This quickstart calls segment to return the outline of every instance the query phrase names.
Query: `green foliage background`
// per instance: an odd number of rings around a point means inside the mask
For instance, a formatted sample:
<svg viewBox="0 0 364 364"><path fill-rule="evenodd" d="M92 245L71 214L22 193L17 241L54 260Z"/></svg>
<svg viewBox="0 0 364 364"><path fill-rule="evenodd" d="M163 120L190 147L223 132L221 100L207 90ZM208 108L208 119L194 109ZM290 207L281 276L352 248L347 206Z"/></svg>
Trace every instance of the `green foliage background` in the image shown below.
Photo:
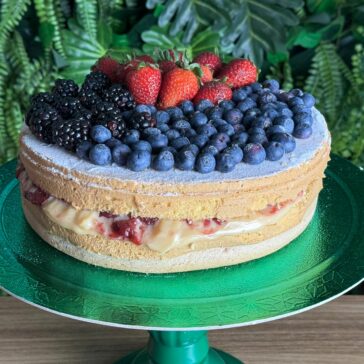
<svg viewBox="0 0 364 364"><path fill-rule="evenodd" d="M356 163L364 166L364 48L364 0L149 0L145 1L131 0L1 0L0 12L0 164L15 157L18 145L18 135L31 94L49 89L56 77L70 77L80 82L99 57L109 54L121 60L130 52L140 53L153 51L156 47L168 49L185 50L191 56L205 50L217 50L225 60L235 57L249 57L261 67L261 77L277 77L285 88L300 87L312 93L318 98L320 110L325 114L333 135L333 150Z"/></svg>

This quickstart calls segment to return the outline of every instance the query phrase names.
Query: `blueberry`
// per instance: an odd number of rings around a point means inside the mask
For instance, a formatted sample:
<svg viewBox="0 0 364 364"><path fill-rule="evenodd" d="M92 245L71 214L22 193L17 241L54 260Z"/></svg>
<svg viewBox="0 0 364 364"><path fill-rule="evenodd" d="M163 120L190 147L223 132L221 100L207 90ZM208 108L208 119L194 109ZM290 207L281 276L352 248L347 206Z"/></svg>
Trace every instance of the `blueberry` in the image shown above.
<svg viewBox="0 0 364 364"><path fill-rule="evenodd" d="M257 127L251 127L248 131L248 133L249 135L254 134L258 134L265 135L265 133L264 129Z"/></svg>
<svg viewBox="0 0 364 364"><path fill-rule="evenodd" d="M264 129L270 127L272 124L272 122L270 118L265 116L258 116L258 117L254 119L251 125L251 127L256 127Z"/></svg>
<svg viewBox="0 0 364 364"><path fill-rule="evenodd" d="M275 109L278 110L282 110L280 109L286 108L288 107L286 103L281 101L277 101L273 103L275 105Z"/></svg>
<svg viewBox="0 0 364 364"><path fill-rule="evenodd" d="M303 92L301 89L295 88L297 89L292 89L289 93L292 95L296 97L302 97L304 93Z"/></svg>
<svg viewBox="0 0 364 364"><path fill-rule="evenodd" d="M228 134L221 132L215 135L214 136L212 140L220 140L222 142L228 143L230 142L230 138Z"/></svg>
<svg viewBox="0 0 364 364"><path fill-rule="evenodd" d="M299 124L300 123L305 123L311 125L312 125L313 121L313 119L311 113L299 113L295 115L294 118L295 123Z"/></svg>
<svg viewBox="0 0 364 364"><path fill-rule="evenodd" d="M236 134L242 132L246 130L243 124L235 124L234 126L233 124L234 133Z"/></svg>
<svg viewBox="0 0 364 364"><path fill-rule="evenodd" d="M271 119L272 120L279 116L280 116L278 111L272 108L268 108L270 109L265 110L262 115L263 116L265 116Z"/></svg>
<svg viewBox="0 0 364 364"><path fill-rule="evenodd" d="M125 111L124 111L121 113L124 120L129 121L133 113L133 110L127 110Z"/></svg>
<svg viewBox="0 0 364 364"><path fill-rule="evenodd" d="M207 135L209 137L217 133L217 131L215 127L211 124L209 123L198 127L196 130L198 134Z"/></svg>
<svg viewBox="0 0 364 364"><path fill-rule="evenodd" d="M242 132L242 133L234 135L233 139L233 143L238 145L240 147L244 147L247 142L249 136L248 133L244 132Z"/></svg>
<svg viewBox="0 0 364 364"><path fill-rule="evenodd" d="M170 116L166 111L160 110L158 111L157 112L155 118L157 123L168 123L170 119Z"/></svg>
<svg viewBox="0 0 364 364"><path fill-rule="evenodd" d="M262 84L258 83L260 82L257 82L250 84L250 86L253 92L258 92L261 88L262 90Z"/></svg>
<svg viewBox="0 0 364 364"><path fill-rule="evenodd" d="M196 156L199 152L200 151L198 146L194 144L190 144L188 145L187 145L183 147L178 151L181 152L189 150L190 151Z"/></svg>
<svg viewBox="0 0 364 364"><path fill-rule="evenodd" d="M302 95L302 99L306 107L310 108L314 106L316 101L314 97L310 94L309 93L305 93Z"/></svg>
<svg viewBox="0 0 364 364"><path fill-rule="evenodd" d="M174 148L170 146L165 146L167 147L164 147L160 150L163 151L167 151L171 152L175 157L177 153L177 150Z"/></svg>
<svg viewBox="0 0 364 364"><path fill-rule="evenodd" d="M276 125L280 125L284 128L287 133L292 133L294 128L294 122L292 119L285 116L282 116L275 118L273 124Z"/></svg>
<svg viewBox="0 0 364 364"><path fill-rule="evenodd" d="M234 108L235 105L233 101L229 100L224 100L220 102L219 105L222 109L226 110L230 110L230 109Z"/></svg>
<svg viewBox="0 0 364 364"><path fill-rule="evenodd" d="M248 143L258 143L263 145L268 142L266 135L254 133L252 134L250 134L248 139Z"/></svg>
<svg viewBox="0 0 364 364"><path fill-rule="evenodd" d="M228 123L223 119L215 119L213 120L212 121L212 125L216 127L216 128L222 125L227 125Z"/></svg>
<svg viewBox="0 0 364 364"><path fill-rule="evenodd" d="M112 135L110 130L105 127L101 125L96 125L92 127L90 133L91 138L97 143L103 143L110 139L111 139Z"/></svg>
<svg viewBox="0 0 364 364"><path fill-rule="evenodd" d="M91 149L92 145L92 143L88 141L83 141L77 146L76 150L76 154L79 158L84 159L88 159L89 150ZM116 138L115 140L117 140Z"/></svg>
<svg viewBox="0 0 364 364"><path fill-rule="evenodd" d="M105 143L108 147L112 149L114 147L118 145L122 144L120 140L113 137L112 138L105 142Z"/></svg>
<svg viewBox="0 0 364 364"><path fill-rule="evenodd" d="M216 169L219 171L223 173L227 173L232 171L235 167L237 163L235 157L232 153L227 152L223 152L217 156Z"/></svg>
<svg viewBox="0 0 364 364"><path fill-rule="evenodd" d="M157 126L156 124L157 129L158 129L163 133L164 133L168 130L170 129L168 125L169 124L163 123L161 124L157 122Z"/></svg>
<svg viewBox="0 0 364 364"><path fill-rule="evenodd" d="M235 134L235 131L234 126L233 126L229 124L224 124L226 125L221 125L217 127L217 128L220 133L224 133L228 135L229 136L231 136ZM239 125L238 123L237 125Z"/></svg>
<svg viewBox="0 0 364 364"><path fill-rule="evenodd" d="M219 152L226 148L227 147L227 143L229 140L230 139L227 135L223 133L220 133L216 135L207 145L212 145L216 147L216 148ZM229 139L227 139L223 136L225 136ZM216 137L219 135L220 135L220 137Z"/></svg>
<svg viewBox="0 0 364 364"><path fill-rule="evenodd" d="M147 105L149 109L151 114L154 115L156 114L157 110L157 108L153 105L149 104Z"/></svg>
<svg viewBox="0 0 364 364"><path fill-rule="evenodd" d="M280 88L280 85L278 81L273 79L271 79L263 82L263 86L266 88L268 88L274 93L278 92Z"/></svg>
<svg viewBox="0 0 364 364"><path fill-rule="evenodd" d="M168 145L168 139L166 135L162 134L157 134L159 135L150 135L147 140L150 144L152 146L152 150L158 150Z"/></svg>
<svg viewBox="0 0 364 364"><path fill-rule="evenodd" d="M293 136L300 139L304 139L309 138L312 134L312 128L310 124L304 123L300 123L296 125L294 129Z"/></svg>
<svg viewBox="0 0 364 364"><path fill-rule="evenodd" d="M235 90L234 90L232 95L232 99L234 102L238 102L242 101L248 97L248 95L247 91L243 88L239 88Z"/></svg>
<svg viewBox="0 0 364 364"><path fill-rule="evenodd" d="M266 87L261 88L258 92L257 90L257 93L260 96L266 94L270 94L272 93L270 89Z"/></svg>
<svg viewBox="0 0 364 364"><path fill-rule="evenodd" d="M286 133L276 133L272 135L271 134L270 140L278 142L282 144L286 153L290 153L291 152L295 149L296 145L295 139L290 134Z"/></svg>
<svg viewBox="0 0 364 364"><path fill-rule="evenodd" d="M180 107L182 111L185 115L188 115L194 112L194 106L192 102L193 101L185 100L180 105Z"/></svg>
<svg viewBox="0 0 364 364"><path fill-rule="evenodd" d="M250 143L245 146L243 150L244 156L244 162L254 165L262 163L265 159L266 157L266 153L262 145L254 143Z"/></svg>
<svg viewBox="0 0 364 364"><path fill-rule="evenodd" d="M173 139L170 143L170 145L178 150L185 146L190 144L190 142L188 138L186 137L180 137Z"/></svg>
<svg viewBox="0 0 364 364"><path fill-rule="evenodd" d="M199 101L195 107L196 111L204 112L207 108L212 107L214 106L212 102L210 100L206 99Z"/></svg>
<svg viewBox="0 0 364 364"><path fill-rule="evenodd" d="M233 109L225 111L224 114L224 120L233 125L241 122L241 121L243 117L243 113L237 108L233 108Z"/></svg>
<svg viewBox="0 0 364 364"><path fill-rule="evenodd" d="M255 102L257 103L259 96L259 94L255 93L253 93L249 96L250 98L251 99Z"/></svg>
<svg viewBox="0 0 364 364"><path fill-rule="evenodd" d="M196 171L203 174L208 173L209 173L215 170L216 162L214 155L206 152L207 153L203 153L199 154L196 160L195 167Z"/></svg>
<svg viewBox="0 0 364 364"><path fill-rule="evenodd" d="M255 101L254 101L250 98L246 98L246 99L242 101L237 104L237 108L242 112L246 112L248 110L256 107L257 105Z"/></svg>
<svg viewBox="0 0 364 364"><path fill-rule="evenodd" d="M279 133L286 133L286 129L281 125L274 125L270 127L266 130L266 134L269 138L272 134Z"/></svg>
<svg viewBox="0 0 364 364"><path fill-rule="evenodd" d="M215 156L219 154L219 152L217 148L215 148L217 147L211 144L207 144L202 150L201 153L210 153Z"/></svg>
<svg viewBox="0 0 364 364"><path fill-rule="evenodd" d="M196 145L200 148L204 147L208 141L209 140L208 136L204 135L196 135L192 137L191 136L190 141L191 143Z"/></svg>
<svg viewBox="0 0 364 364"><path fill-rule="evenodd" d="M272 141L265 145L266 159L272 161L276 161L282 158L284 154L284 148L282 144L278 142Z"/></svg>
<svg viewBox="0 0 364 364"><path fill-rule="evenodd" d="M274 102L278 99L276 97L273 93L269 92L270 93L266 92L268 93L264 93L259 96L258 101L259 104L262 105Z"/></svg>
<svg viewBox="0 0 364 364"><path fill-rule="evenodd" d="M210 108L209 111L205 113L208 117L209 119L213 120L217 119L221 119L224 111L221 107L217 106Z"/></svg>
<svg viewBox="0 0 364 364"><path fill-rule="evenodd" d="M286 92L282 92L277 94L277 99L282 102L286 103L290 102L288 101L294 97L293 95Z"/></svg>
<svg viewBox="0 0 364 364"><path fill-rule="evenodd" d="M173 168L174 164L174 156L172 152L167 150L163 150L155 157L153 161L152 166L155 170L162 171L167 171Z"/></svg>
<svg viewBox="0 0 364 364"><path fill-rule="evenodd" d="M208 122L208 118L204 113L200 112L195 112L197 113L193 114L190 120L191 125L195 128L196 128L199 126L204 125Z"/></svg>
<svg viewBox="0 0 364 364"><path fill-rule="evenodd" d="M89 152L89 158L92 163L98 165L107 165L111 163L111 152L109 147L108 147L104 144L97 144L92 147L91 148Z"/></svg>
<svg viewBox="0 0 364 364"><path fill-rule="evenodd" d="M196 157L194 153L190 150L183 150L185 151L180 151L177 153L176 160L176 167L181 170L192 170L194 167Z"/></svg>
<svg viewBox="0 0 364 364"><path fill-rule="evenodd" d="M148 137L152 135L157 135L161 134L161 131L157 128L151 127L147 127L149 128L145 128L142 132L144 137Z"/></svg>
<svg viewBox="0 0 364 364"><path fill-rule="evenodd" d="M184 137L190 138L196 135L197 135L197 133L194 129L190 128L191 129L184 129L180 130L181 134L181 136L186 136Z"/></svg>
<svg viewBox="0 0 364 364"><path fill-rule="evenodd" d="M137 142L138 140L139 142L140 135L139 131L134 129L130 129L132 130L127 130L124 135L122 139L124 143L129 145Z"/></svg>
<svg viewBox="0 0 364 364"><path fill-rule="evenodd" d="M224 153L227 153L232 154L232 155L234 159L235 163L239 163L242 161L243 157L243 152L241 148L236 144L233 145L229 147L224 150Z"/></svg>
<svg viewBox="0 0 364 364"><path fill-rule="evenodd" d="M279 116L293 117L291 116L293 116L293 112L288 108L282 108L284 109L280 109L279 112Z"/></svg>
<svg viewBox="0 0 364 364"><path fill-rule="evenodd" d="M149 142L142 140L139 141L131 145L131 149L134 151L147 151L151 153L152 149L152 148Z"/></svg>
<svg viewBox="0 0 364 364"><path fill-rule="evenodd" d="M288 102L288 104L292 109L295 106L300 105L304 105L304 104L303 100L299 97L295 97L291 98Z"/></svg>
<svg viewBox="0 0 364 364"><path fill-rule="evenodd" d="M177 120L172 123L172 127L175 129L179 130L184 129L189 129L191 128L191 124L186 120L182 119L178 120Z"/></svg>
<svg viewBox="0 0 364 364"><path fill-rule="evenodd" d="M131 150L128 145L124 144L119 144L121 145L115 146L112 150L112 158L113 162L114 162L120 166L122 166L126 164L127 158L131 151Z"/></svg>
<svg viewBox="0 0 364 364"><path fill-rule="evenodd" d="M145 150L139 150L137 151L132 151L129 155L127 159L127 167L133 171L137 172L142 171L151 166L151 154L149 151Z"/></svg>
<svg viewBox="0 0 364 364"><path fill-rule="evenodd" d="M171 120L178 120L184 117L183 113L181 109L177 107L169 107L171 108L167 108L166 111L169 115Z"/></svg>
<svg viewBox="0 0 364 364"><path fill-rule="evenodd" d="M140 113L145 112L149 114L151 114L151 110L150 109L147 105L141 104L140 104L135 107L135 111L139 112Z"/></svg>
<svg viewBox="0 0 364 364"><path fill-rule="evenodd" d="M170 141L179 137L180 137L180 135L179 131L178 131L174 129L170 129L166 131L165 134L167 137L169 141Z"/></svg>
<svg viewBox="0 0 364 364"><path fill-rule="evenodd" d="M303 113L311 113L311 109L307 107L304 105L296 105L291 108L291 112L294 114Z"/></svg>

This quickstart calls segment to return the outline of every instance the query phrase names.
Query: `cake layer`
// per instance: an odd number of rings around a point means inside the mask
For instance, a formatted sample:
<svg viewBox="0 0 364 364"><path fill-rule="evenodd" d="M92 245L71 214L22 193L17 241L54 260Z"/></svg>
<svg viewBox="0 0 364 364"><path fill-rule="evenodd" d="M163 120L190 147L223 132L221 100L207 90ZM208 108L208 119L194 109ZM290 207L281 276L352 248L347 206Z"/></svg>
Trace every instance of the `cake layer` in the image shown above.
<svg viewBox="0 0 364 364"><path fill-rule="evenodd" d="M23 199L24 212L28 221L36 232L51 245L61 251L78 259L91 264L108 268L147 273L167 273L188 271L232 265L263 257L282 248L302 233L312 219L316 205L316 200L313 201L299 218L292 226L276 235L272 234L263 235L259 243L251 244L232 244L231 240L223 241L217 246L211 246L207 243L192 249L176 251L161 255L143 246L137 246L128 242L113 241L103 238L90 236L89 239L84 239L85 235L79 235L56 226L47 217L38 206L33 205L28 201Z"/></svg>
<svg viewBox="0 0 364 364"><path fill-rule="evenodd" d="M195 172L173 170L166 172L159 172L151 170L136 172L117 166L99 167L79 159L75 156L53 145L48 145L39 141L25 128L22 133L20 159L33 182L47 192L69 203L77 209L87 209L97 211L106 211L113 214L124 214L129 213L134 216L174 219L199 219L210 218L251 220L256 212L263 209L269 204L279 204L289 199L293 199L302 191L319 190L325 167L329 158L330 138L324 118L318 111L314 110L313 135L307 139L296 140L297 146L294 152L286 155L278 162L266 161L257 166L240 163L232 173L214 172L206 175Z"/></svg>

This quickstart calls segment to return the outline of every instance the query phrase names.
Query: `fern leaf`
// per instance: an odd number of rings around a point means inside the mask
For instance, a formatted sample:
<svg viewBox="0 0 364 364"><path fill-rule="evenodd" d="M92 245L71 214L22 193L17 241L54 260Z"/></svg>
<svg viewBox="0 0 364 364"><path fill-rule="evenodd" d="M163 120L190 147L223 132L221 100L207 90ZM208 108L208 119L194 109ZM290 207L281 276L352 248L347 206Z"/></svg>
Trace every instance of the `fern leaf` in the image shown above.
<svg viewBox="0 0 364 364"><path fill-rule="evenodd" d="M5 115L5 127L7 136L11 141L11 145L16 148L18 145L18 140L21 127L23 123L23 115L19 104L16 99L12 88L7 88L5 96L5 109L4 107Z"/></svg>
<svg viewBox="0 0 364 364"><path fill-rule="evenodd" d="M45 2L47 0L34 0L34 4L36 11L38 19L39 19L40 23L44 23L47 22L47 10Z"/></svg>
<svg viewBox="0 0 364 364"><path fill-rule="evenodd" d="M92 38L96 38L97 32L97 0L76 0L77 8L77 17L80 24L83 28Z"/></svg>

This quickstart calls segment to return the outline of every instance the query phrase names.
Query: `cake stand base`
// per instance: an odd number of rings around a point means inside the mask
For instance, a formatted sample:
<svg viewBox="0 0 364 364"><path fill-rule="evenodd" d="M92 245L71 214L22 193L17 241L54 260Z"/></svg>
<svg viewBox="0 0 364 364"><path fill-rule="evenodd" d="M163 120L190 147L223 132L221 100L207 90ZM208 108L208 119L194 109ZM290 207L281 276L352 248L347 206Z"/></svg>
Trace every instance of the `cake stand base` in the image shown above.
<svg viewBox="0 0 364 364"><path fill-rule="evenodd" d="M233 357L228 354L218 350L210 348L208 342L207 331L149 331L150 337L147 347L131 354L122 359L115 364L194 364L243 364L241 361Z"/></svg>

